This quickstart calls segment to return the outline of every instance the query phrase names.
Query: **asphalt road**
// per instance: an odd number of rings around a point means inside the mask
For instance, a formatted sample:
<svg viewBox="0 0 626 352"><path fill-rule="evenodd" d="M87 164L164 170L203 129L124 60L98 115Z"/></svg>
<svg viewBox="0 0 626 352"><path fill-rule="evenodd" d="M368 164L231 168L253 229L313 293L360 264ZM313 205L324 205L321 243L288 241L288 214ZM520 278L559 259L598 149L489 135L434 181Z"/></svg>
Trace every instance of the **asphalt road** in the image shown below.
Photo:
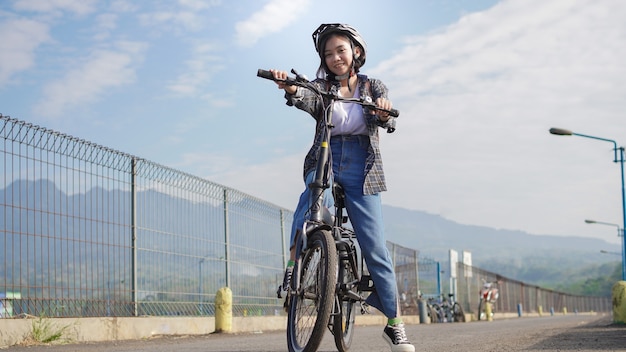
<svg viewBox="0 0 626 352"><path fill-rule="evenodd" d="M416 347L416 351L495 352L522 351L562 352L571 351L586 352L609 351L626 351L626 325L613 324L610 316L570 314L539 317L527 317L481 322L416 325L407 325L407 335ZM142 340L95 343L69 344L58 346L19 346L9 347L6 351L15 352L71 352L76 351L87 352L148 351L152 352L239 351L287 351L285 331L271 331L242 334L214 334L199 336L168 336ZM355 339L351 351L389 351L389 347L381 337L383 327L367 326L358 326L355 332ZM319 352L336 351L330 332L326 332Z"/></svg>

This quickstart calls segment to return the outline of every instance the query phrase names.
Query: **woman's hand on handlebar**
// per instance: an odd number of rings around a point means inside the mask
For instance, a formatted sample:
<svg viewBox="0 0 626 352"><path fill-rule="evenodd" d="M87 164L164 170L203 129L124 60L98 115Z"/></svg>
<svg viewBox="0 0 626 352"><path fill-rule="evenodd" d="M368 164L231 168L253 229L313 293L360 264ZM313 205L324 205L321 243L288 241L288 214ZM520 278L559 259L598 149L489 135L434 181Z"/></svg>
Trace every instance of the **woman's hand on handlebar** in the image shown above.
<svg viewBox="0 0 626 352"><path fill-rule="evenodd" d="M273 75L276 83L279 89L283 89L289 94L295 94L297 89L297 87L293 85L288 85L284 82L288 77L288 73L285 71L271 69L269 70Z"/></svg>
<svg viewBox="0 0 626 352"><path fill-rule="evenodd" d="M376 99L375 104L377 107L386 110L390 110L392 109L392 105L391 101L385 98L380 97ZM385 122L389 120L389 113L385 111L375 110L374 114L378 115L379 119L383 122Z"/></svg>

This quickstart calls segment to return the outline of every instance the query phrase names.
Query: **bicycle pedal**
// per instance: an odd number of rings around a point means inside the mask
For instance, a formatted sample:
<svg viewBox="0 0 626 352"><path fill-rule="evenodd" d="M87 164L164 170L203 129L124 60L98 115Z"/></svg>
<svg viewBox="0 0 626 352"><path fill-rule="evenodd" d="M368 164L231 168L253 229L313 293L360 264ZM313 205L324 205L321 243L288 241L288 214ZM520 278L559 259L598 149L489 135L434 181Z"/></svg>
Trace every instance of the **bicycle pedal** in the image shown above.
<svg viewBox="0 0 626 352"><path fill-rule="evenodd" d="M369 304L362 303L360 304L361 308L361 313L362 315L366 314L370 314Z"/></svg>
<svg viewBox="0 0 626 352"><path fill-rule="evenodd" d="M276 293L277 294L277 298L283 298L282 295L283 290L284 292L282 285L279 285L279 286Z"/></svg>
<svg viewBox="0 0 626 352"><path fill-rule="evenodd" d="M365 292L370 292L374 290L374 284L371 275L363 275L360 280L358 286L360 291Z"/></svg>
<svg viewBox="0 0 626 352"><path fill-rule="evenodd" d="M283 290L283 286L281 285L279 285L277 290L276 291L276 296L279 298L283 298L282 292Z"/></svg>

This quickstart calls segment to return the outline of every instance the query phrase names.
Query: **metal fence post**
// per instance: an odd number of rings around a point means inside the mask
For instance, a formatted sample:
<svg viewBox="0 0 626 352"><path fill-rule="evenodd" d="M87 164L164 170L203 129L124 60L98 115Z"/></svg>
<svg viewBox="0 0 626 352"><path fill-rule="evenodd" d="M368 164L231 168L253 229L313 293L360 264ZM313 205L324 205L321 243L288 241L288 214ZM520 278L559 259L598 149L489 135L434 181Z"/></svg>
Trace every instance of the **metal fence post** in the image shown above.
<svg viewBox="0 0 626 352"><path fill-rule="evenodd" d="M287 265L288 252L289 248L287 248L286 241L286 240L285 217L283 209L280 209L280 222L281 232L282 244L283 262L283 266L286 267Z"/></svg>
<svg viewBox="0 0 626 352"><path fill-rule="evenodd" d="M226 287L231 287L230 272L230 257L229 253L230 251L229 238L230 240L229 232L229 228L228 205L228 196L227 189L224 189L223 194L224 219L224 232L225 254L225 273Z"/></svg>
<svg viewBox="0 0 626 352"><path fill-rule="evenodd" d="M136 176L137 158L131 158L131 220L130 218L131 226L131 286L132 316L138 316L137 273L137 226L136 222L137 214L137 198Z"/></svg>

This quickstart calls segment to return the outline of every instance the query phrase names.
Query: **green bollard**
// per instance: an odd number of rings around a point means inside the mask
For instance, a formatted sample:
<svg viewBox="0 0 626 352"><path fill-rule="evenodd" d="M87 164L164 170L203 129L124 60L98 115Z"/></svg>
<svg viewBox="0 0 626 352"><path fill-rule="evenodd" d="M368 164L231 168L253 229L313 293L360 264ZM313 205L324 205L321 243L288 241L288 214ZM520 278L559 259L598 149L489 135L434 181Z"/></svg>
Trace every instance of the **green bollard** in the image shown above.
<svg viewBox="0 0 626 352"><path fill-rule="evenodd" d="M228 332L232 332L232 291L228 287L224 287L219 289L216 295L215 302L216 311L215 312L215 333Z"/></svg>
<svg viewBox="0 0 626 352"><path fill-rule="evenodd" d="M626 281L619 281L613 285L612 290L613 322L622 324L626 323Z"/></svg>
<svg viewBox="0 0 626 352"><path fill-rule="evenodd" d="M489 321L493 321L492 309L492 305L490 302L486 302L485 306L485 310L486 320Z"/></svg>

